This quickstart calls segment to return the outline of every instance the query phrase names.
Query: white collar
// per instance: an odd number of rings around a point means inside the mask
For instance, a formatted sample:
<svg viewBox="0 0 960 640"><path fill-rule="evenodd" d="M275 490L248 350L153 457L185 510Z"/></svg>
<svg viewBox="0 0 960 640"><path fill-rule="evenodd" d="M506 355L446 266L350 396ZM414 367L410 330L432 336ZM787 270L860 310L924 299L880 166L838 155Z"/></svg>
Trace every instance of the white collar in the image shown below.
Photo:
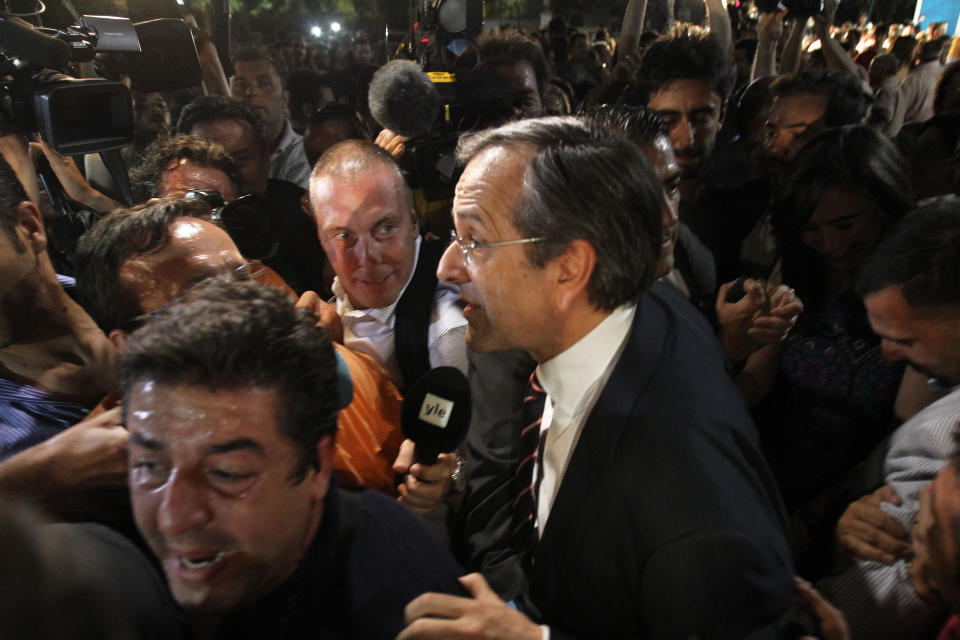
<svg viewBox="0 0 960 640"><path fill-rule="evenodd" d="M606 382L613 365L631 330L637 306L631 303L620 306L612 312L592 330L573 345L558 355L540 364L537 368L537 379L552 401L555 415L562 418L557 425L564 426L569 423L569 418L581 412L586 403L593 403L596 399L597 386Z"/></svg>

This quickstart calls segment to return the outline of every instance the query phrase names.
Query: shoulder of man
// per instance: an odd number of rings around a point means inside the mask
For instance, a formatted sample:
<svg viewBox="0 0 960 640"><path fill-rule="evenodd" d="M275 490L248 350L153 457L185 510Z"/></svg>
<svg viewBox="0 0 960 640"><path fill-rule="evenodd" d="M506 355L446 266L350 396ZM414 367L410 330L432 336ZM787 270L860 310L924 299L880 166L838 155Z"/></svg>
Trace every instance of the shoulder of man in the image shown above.
<svg viewBox="0 0 960 640"><path fill-rule="evenodd" d="M123 535L105 526L92 523L59 523L42 526L37 530L38 540L46 548L63 553L66 561L57 565L58 578L74 581L74 592L83 596L66 603L98 627L102 624L103 638L141 638L145 640L176 640L184 637L179 612L153 559ZM53 615L67 615L63 610Z"/></svg>
<svg viewBox="0 0 960 640"><path fill-rule="evenodd" d="M350 545L347 573L350 585L350 601L354 620L360 625L356 637L371 638L375 637L392 638L405 627L403 608L414 598L426 592L436 592L467 595L457 579L463 571L450 552L423 519L398 502L372 490L354 491L342 490L343 515L353 512L356 518Z"/></svg>

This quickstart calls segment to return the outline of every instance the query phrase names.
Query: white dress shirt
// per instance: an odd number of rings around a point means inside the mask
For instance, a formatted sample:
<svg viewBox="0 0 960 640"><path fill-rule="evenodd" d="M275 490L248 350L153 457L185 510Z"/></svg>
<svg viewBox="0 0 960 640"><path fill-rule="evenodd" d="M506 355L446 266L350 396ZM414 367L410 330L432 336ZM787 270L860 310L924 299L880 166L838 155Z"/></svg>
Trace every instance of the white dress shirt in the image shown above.
<svg viewBox="0 0 960 640"><path fill-rule="evenodd" d="M383 367L400 387L404 382L396 355L394 336L397 303L409 285L417 266L422 238L417 237L415 247L415 261L410 275L396 300L386 307L362 309L354 308L338 277L334 279L332 288L343 327L343 343L346 347L368 354ZM458 286L439 281L435 291L428 330L427 339L430 367L453 366L467 374L467 360L465 338L467 322L463 317Z"/></svg>
<svg viewBox="0 0 960 640"><path fill-rule="evenodd" d="M302 144L302 137L293 130L289 122L284 118L283 132L277 147L270 155L270 165L268 177L272 179L281 179L296 184L304 189L308 189L311 167Z"/></svg>
<svg viewBox="0 0 960 640"><path fill-rule="evenodd" d="M541 433L547 431L542 464L542 477L537 498L537 532L542 536L553 503L571 457L584 425L619 359L633 324L636 308L636 304L627 304L617 308L583 338L560 354L537 366L537 378L547 395L541 425ZM541 470L539 464L535 474Z"/></svg>

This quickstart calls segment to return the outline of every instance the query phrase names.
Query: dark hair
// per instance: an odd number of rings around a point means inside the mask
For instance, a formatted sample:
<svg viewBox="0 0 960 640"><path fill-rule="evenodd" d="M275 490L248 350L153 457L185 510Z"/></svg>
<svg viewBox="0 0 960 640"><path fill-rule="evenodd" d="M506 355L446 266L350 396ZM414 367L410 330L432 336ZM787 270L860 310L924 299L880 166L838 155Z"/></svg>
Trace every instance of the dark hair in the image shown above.
<svg viewBox="0 0 960 640"><path fill-rule="evenodd" d="M799 153L789 167L782 185L771 206L771 222L782 258L783 281L794 287L808 309L803 318L815 320L825 295L824 290L828 275L827 266L815 252L803 244L801 237L804 226L815 210L823 194L831 188L844 188L857 193L872 203L884 228L888 227L916 205L903 158L888 139L871 127L858 125L824 130L814 137Z"/></svg>
<svg viewBox="0 0 960 640"><path fill-rule="evenodd" d="M234 159L218 144L193 135L181 135L170 138L160 139L150 145L144 153L143 161L130 171L130 179L134 197L137 202L142 202L159 194L164 172L174 169L180 160L187 160L199 166L220 170L227 176L234 188L235 195L239 196L247 190Z"/></svg>
<svg viewBox="0 0 960 640"><path fill-rule="evenodd" d="M947 65L940 76L936 86L933 104L934 108L934 112L938 114L944 111L944 107L950 95L951 86L959 73L960 75L960 61L956 61ZM953 88L954 91L960 91L958 88Z"/></svg>
<svg viewBox="0 0 960 640"><path fill-rule="evenodd" d="M215 278L191 289L152 316L151 321L132 335L125 348L122 361L124 407L130 407L129 397L133 387L138 381L150 380L161 384L201 386L210 390L258 387L273 390L280 398L277 420L282 432L292 440L297 450L298 463L292 479L299 483L310 468L318 469L317 445L321 437L335 433L337 424L336 360L333 349L323 330L314 326L316 320L308 311L295 309L287 293L279 289L258 283Z"/></svg>
<svg viewBox="0 0 960 640"><path fill-rule="evenodd" d="M357 80L354 76L347 72L342 70L327 70L321 73L322 80L322 84L329 87L332 91L336 100L342 102L345 98L351 106L356 107L358 102L357 95ZM366 94L364 94L364 103L366 100Z"/></svg>
<svg viewBox="0 0 960 640"><path fill-rule="evenodd" d="M749 126L763 114L768 113L772 102L772 95L771 86L776 77L772 76L763 76L745 86L740 96L735 114L736 129L741 136L747 133Z"/></svg>
<svg viewBox="0 0 960 640"><path fill-rule="evenodd" d="M823 123L824 127L834 127L861 124L866 116L869 107L872 102L872 97L867 95L860 81L854 76L849 74L819 69L809 69L797 73L781 75L770 87L774 98L790 97L800 95L811 95L822 96L826 101Z"/></svg>
<svg viewBox="0 0 960 640"><path fill-rule="evenodd" d="M945 146L948 150L949 155L952 155L955 148L960 140L960 110L952 110L937 113L926 121L919 123L917 139L930 129L938 129Z"/></svg>
<svg viewBox="0 0 960 640"><path fill-rule="evenodd" d="M938 60L942 54L945 43L944 39L938 37L938 39L927 41L922 44L920 48L919 59L924 62L928 62Z"/></svg>
<svg viewBox="0 0 960 640"><path fill-rule="evenodd" d="M658 117L645 109L630 105L600 105L587 110L585 115L610 130L620 132L636 144L653 144L659 137L668 137L669 131L664 122Z"/></svg>
<svg viewBox="0 0 960 640"><path fill-rule="evenodd" d="M545 242L526 245L527 256L534 265L541 266L560 253L570 241L583 238L596 249L597 261L587 289L590 302L599 309L609 311L624 303L638 299L653 281L660 252L661 229L659 196L661 187L644 155L634 143L610 133L593 121L570 117L548 117L518 121L461 138L457 153L458 161L465 165L480 152L492 147L516 148L519 154L529 149L530 159L523 176L523 195L510 215L513 223L526 237L545 237Z"/></svg>
<svg viewBox="0 0 960 640"><path fill-rule="evenodd" d="M359 139L368 139L370 134L366 126L362 121L355 108L347 104L331 102L316 110L309 118L309 124L313 126L317 126L325 122L333 120L341 121L349 125L351 132L350 138Z"/></svg>
<svg viewBox="0 0 960 640"><path fill-rule="evenodd" d="M960 211L956 204L940 204L923 207L901 219L871 252L860 271L856 288L858 294L862 296L894 286L900 287L904 300L912 307L939 307L960 305Z"/></svg>
<svg viewBox="0 0 960 640"><path fill-rule="evenodd" d="M876 71L887 76L892 76L896 74L900 66L900 62L896 55L889 53L885 53L874 57L871 62L870 67L870 71Z"/></svg>
<svg viewBox="0 0 960 640"><path fill-rule="evenodd" d="M514 31L506 32L499 29L479 35L476 44L483 67L490 69L504 65L510 65L524 61L530 64L536 76L539 93L542 101L546 98L548 85L551 79L550 68L540 42L533 38Z"/></svg>
<svg viewBox="0 0 960 640"><path fill-rule="evenodd" d="M301 68L290 71L287 75L287 88L289 92L288 106L291 112L298 111L300 106L305 103L318 104L322 98L322 90L326 85L323 75L311 69L305 68ZM334 89L330 88L332 94Z"/></svg>
<svg viewBox="0 0 960 640"><path fill-rule="evenodd" d="M252 46L247 46L239 49L233 53L232 60L235 67L238 62L251 62L266 61L272 66L280 81L282 89L286 89L286 80L285 75L281 70L282 68L264 49Z"/></svg>
<svg viewBox="0 0 960 640"><path fill-rule="evenodd" d="M916 53L918 41L914 36L898 36L891 45L889 52L897 57L901 66L908 65L912 63Z"/></svg>
<svg viewBox="0 0 960 640"><path fill-rule="evenodd" d="M211 122L231 120L247 124L251 130L257 145L262 150L266 148L266 126L262 118L249 102L240 99L217 95L198 96L183 108L174 129L177 134L191 134L194 127Z"/></svg>
<svg viewBox="0 0 960 640"><path fill-rule="evenodd" d="M209 219L210 207L201 200L168 199L163 201L114 212L102 218L79 239L76 255L77 281L78 291L87 311L105 333L115 329L130 330L132 321L143 312L136 297L120 282L120 269L125 262L137 256L163 250L170 242L169 226L176 220L185 217Z"/></svg>
<svg viewBox="0 0 960 640"><path fill-rule="evenodd" d="M729 95L730 87L726 53L723 49L718 38L704 29L687 23L676 23L666 35L659 37L646 49L639 68L634 77L634 85L644 105L648 103L652 95L673 81L680 79L702 80L725 101Z"/></svg>
<svg viewBox="0 0 960 640"><path fill-rule="evenodd" d="M13 170L4 157L0 154L0 226L10 230L15 227L17 220L16 210L19 203L29 199L22 184Z"/></svg>

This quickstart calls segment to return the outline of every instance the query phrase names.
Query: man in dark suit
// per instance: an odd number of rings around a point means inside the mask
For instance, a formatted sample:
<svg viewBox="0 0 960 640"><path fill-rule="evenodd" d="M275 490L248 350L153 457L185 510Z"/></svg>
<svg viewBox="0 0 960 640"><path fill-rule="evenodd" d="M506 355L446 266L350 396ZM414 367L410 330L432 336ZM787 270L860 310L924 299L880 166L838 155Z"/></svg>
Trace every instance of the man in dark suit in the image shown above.
<svg viewBox="0 0 960 640"><path fill-rule="evenodd" d="M774 618L788 606L793 589L779 497L758 449L756 432L725 370L721 352L706 322L687 301L662 284L651 288L662 244L658 182L638 147L572 117L515 122L462 141L459 152L466 169L457 187L453 211L458 238L441 259L439 276L460 286L468 321L467 342L476 351L523 348L539 363L526 398L529 413L521 440L529 443L513 479L511 539L501 542L521 556L530 591L517 594L517 611L502 601L479 574L461 578L474 598L426 594L405 609L410 625L399 638L462 637L686 637L715 638L772 637ZM535 408L545 393L542 415Z"/></svg>

